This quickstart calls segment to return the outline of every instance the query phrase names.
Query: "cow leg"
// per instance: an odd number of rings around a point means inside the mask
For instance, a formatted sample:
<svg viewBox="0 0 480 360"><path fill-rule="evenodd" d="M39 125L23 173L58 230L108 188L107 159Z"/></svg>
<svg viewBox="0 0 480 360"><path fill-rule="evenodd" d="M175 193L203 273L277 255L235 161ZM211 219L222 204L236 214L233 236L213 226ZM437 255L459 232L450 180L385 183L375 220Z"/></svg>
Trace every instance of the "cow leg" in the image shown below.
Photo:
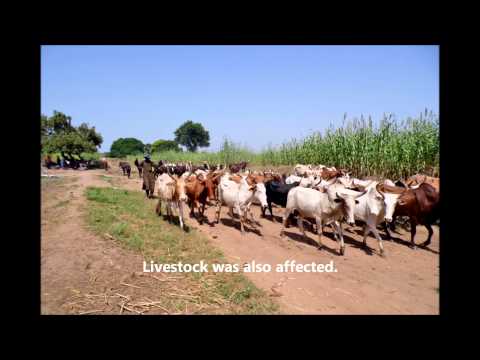
<svg viewBox="0 0 480 360"><path fill-rule="evenodd" d="M427 240L421 245L423 246L427 246L431 244L431 238L433 234L433 230L430 224L425 224L424 226L426 227L428 231L428 235Z"/></svg>
<svg viewBox="0 0 480 360"><path fill-rule="evenodd" d="M199 215L198 220L200 225L202 225L204 216L205 204L205 202L202 202L202 204L198 204L198 209ZM201 207L201 211L200 209Z"/></svg>
<svg viewBox="0 0 480 360"><path fill-rule="evenodd" d="M286 208L283 217L283 224L282 228L280 232L280 236L283 237L284 235L285 228L287 227L289 217L291 213L291 209Z"/></svg>
<svg viewBox="0 0 480 360"><path fill-rule="evenodd" d="M320 250L323 246L322 241L323 230L322 221L320 217L317 217L315 218L316 222L317 231L318 239L318 247Z"/></svg>
<svg viewBox="0 0 480 360"><path fill-rule="evenodd" d="M194 200L189 199L190 215L189 213L190 217L194 217L194 207L195 205Z"/></svg>
<svg viewBox="0 0 480 360"><path fill-rule="evenodd" d="M254 228L257 224L259 225L261 224L257 222L254 216L253 211L250 210L250 204L247 208L248 214L250 215L252 226L254 226Z"/></svg>
<svg viewBox="0 0 480 360"><path fill-rule="evenodd" d="M333 224L333 225L335 229L338 234L338 241L340 245L340 255L344 255L345 253L345 246L343 237L342 224L336 221Z"/></svg>
<svg viewBox="0 0 480 360"><path fill-rule="evenodd" d="M216 221L214 221L218 224L219 222L221 210L221 202L220 200L217 204L216 215Z"/></svg>
<svg viewBox="0 0 480 360"><path fill-rule="evenodd" d="M243 214L239 206L236 206L237 214L238 212L239 216L241 232L242 235L245 235L244 224L244 216L245 218L247 214ZM245 210L246 212L246 209Z"/></svg>
<svg viewBox="0 0 480 360"><path fill-rule="evenodd" d="M364 228L363 231L364 229L363 241L363 245L366 249L367 247L367 242L366 240L368 235L370 231L370 230L367 224L364 224Z"/></svg>
<svg viewBox="0 0 480 360"><path fill-rule="evenodd" d="M156 211L157 215L159 215L160 217L161 213L161 199L160 196L156 207Z"/></svg>
<svg viewBox="0 0 480 360"><path fill-rule="evenodd" d="M383 245L383 242L376 228L373 224L369 224L368 226L370 227L372 232L376 238L378 242L379 246L380 256L385 257L385 253Z"/></svg>
<svg viewBox="0 0 480 360"><path fill-rule="evenodd" d="M172 201L169 201L168 204L168 217L170 224L173 220L173 214Z"/></svg>
<svg viewBox="0 0 480 360"><path fill-rule="evenodd" d="M273 222L273 220L274 220L272 208L272 203L270 202L268 204L268 208Z"/></svg>
<svg viewBox="0 0 480 360"><path fill-rule="evenodd" d="M392 218L392 220L390 224L389 223L390 230L394 231L395 233L396 231L396 220L397 216L394 215Z"/></svg>
<svg viewBox="0 0 480 360"><path fill-rule="evenodd" d="M180 200L177 204L179 216L179 221L181 229L184 230L183 213L183 204Z"/></svg>
<svg viewBox="0 0 480 360"><path fill-rule="evenodd" d="M388 228L388 224L385 222L383 222L384 229L386 233L388 239L391 240L392 238L390 232Z"/></svg>
<svg viewBox="0 0 480 360"><path fill-rule="evenodd" d="M411 245L412 249L416 249L416 246L414 240L416 233L416 225L417 225L415 221L411 219L410 221L410 225L411 229L410 228L411 236Z"/></svg>
<svg viewBox="0 0 480 360"><path fill-rule="evenodd" d="M304 238L306 239L306 235L303 222L303 219L300 215L297 220L297 222L298 226L301 231Z"/></svg>

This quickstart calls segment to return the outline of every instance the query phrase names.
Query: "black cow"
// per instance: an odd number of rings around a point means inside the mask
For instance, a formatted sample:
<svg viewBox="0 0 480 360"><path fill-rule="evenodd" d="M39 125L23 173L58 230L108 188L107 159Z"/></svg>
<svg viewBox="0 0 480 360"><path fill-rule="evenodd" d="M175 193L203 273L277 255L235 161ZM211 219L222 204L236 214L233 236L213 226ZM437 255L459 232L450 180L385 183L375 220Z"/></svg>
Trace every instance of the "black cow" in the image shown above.
<svg viewBox="0 0 480 360"><path fill-rule="evenodd" d="M142 178L142 174L143 168L141 167L139 162L137 158L136 158L134 163L138 170L139 174L139 178Z"/></svg>
<svg viewBox="0 0 480 360"><path fill-rule="evenodd" d="M126 175L130 178L131 171L131 167L129 163L128 162L120 161L119 163L119 167L122 169L124 177Z"/></svg>
<svg viewBox="0 0 480 360"><path fill-rule="evenodd" d="M299 181L291 184L284 184L270 180L265 183L266 192L267 200L268 207L272 218L273 219L272 203L285 207L287 203L287 199L288 193L291 189L299 185ZM262 209L262 216L265 216L265 209Z"/></svg>

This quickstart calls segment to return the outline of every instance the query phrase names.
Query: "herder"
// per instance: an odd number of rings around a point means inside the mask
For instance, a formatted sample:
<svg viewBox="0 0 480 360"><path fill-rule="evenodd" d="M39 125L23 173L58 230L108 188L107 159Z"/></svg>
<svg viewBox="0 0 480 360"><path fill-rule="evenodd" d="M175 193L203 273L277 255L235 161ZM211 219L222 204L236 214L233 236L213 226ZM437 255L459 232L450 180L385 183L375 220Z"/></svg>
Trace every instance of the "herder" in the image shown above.
<svg viewBox="0 0 480 360"><path fill-rule="evenodd" d="M154 171L153 163L150 158L150 155L146 154L144 157L145 159L140 163L140 167L142 168L143 177L143 181L142 190L145 190L146 194L148 198L152 198L154 193L155 182Z"/></svg>

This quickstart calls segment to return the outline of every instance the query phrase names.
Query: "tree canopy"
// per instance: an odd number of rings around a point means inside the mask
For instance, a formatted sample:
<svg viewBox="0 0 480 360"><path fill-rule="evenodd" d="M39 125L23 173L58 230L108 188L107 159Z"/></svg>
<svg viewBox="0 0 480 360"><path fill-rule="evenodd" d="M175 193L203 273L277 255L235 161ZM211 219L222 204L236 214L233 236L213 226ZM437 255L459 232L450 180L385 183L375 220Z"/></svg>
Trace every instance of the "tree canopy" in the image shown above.
<svg viewBox="0 0 480 360"><path fill-rule="evenodd" d="M169 151L171 150L179 152L183 150L178 146L177 141L160 139L155 141L152 145L151 149L153 153L156 153L164 151Z"/></svg>
<svg viewBox="0 0 480 360"><path fill-rule="evenodd" d="M110 157L124 157L128 155L135 155L133 154L143 153L145 149L145 145L139 140L135 138L119 138L112 143L110 151Z"/></svg>
<svg viewBox="0 0 480 360"><path fill-rule="evenodd" d="M188 120L179 127L175 132L175 141L180 144L186 147L188 151L196 152L199 147L206 147L210 146L209 140L210 140L209 132L199 123L195 123L190 120Z"/></svg>
<svg viewBox="0 0 480 360"><path fill-rule="evenodd" d="M101 134L97 133L94 127L89 127L87 123L83 123L78 127L71 125L71 117L55 110L50 118L41 114L41 137L42 151L48 153L53 153L58 152L66 154L70 156L75 155L79 156L84 152L97 152L97 148L102 144L103 140Z"/></svg>

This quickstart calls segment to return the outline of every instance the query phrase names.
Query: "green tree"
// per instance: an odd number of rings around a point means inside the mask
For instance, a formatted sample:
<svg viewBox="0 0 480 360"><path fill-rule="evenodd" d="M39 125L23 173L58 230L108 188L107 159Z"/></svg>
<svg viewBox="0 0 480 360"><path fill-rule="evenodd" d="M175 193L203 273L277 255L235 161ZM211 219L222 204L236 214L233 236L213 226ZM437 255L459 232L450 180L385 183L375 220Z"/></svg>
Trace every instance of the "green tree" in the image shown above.
<svg viewBox="0 0 480 360"><path fill-rule="evenodd" d="M76 155L80 157L82 152L97 152L97 147L101 145L103 141L101 134L97 133L94 127L90 128L87 123L82 123L78 128L71 125L71 117L55 110L50 118L41 114L41 137L42 151L45 153L52 153L59 152L69 156Z"/></svg>
<svg viewBox="0 0 480 360"><path fill-rule="evenodd" d="M148 143L144 145L144 153L149 154L153 153L152 152L152 144Z"/></svg>
<svg viewBox="0 0 480 360"><path fill-rule="evenodd" d="M100 146L103 142L103 138L100 134L96 132L95 127L89 128L87 123L82 123L77 129L77 131L85 137L88 141L93 143L96 146Z"/></svg>
<svg viewBox="0 0 480 360"><path fill-rule="evenodd" d="M145 145L139 140L135 138L119 138L112 143L110 151L110 156L115 157L124 157L128 155L132 155L144 152Z"/></svg>
<svg viewBox="0 0 480 360"><path fill-rule="evenodd" d="M172 150L178 152L182 151L182 150L175 141L171 140L167 140L159 139L154 142L151 149L153 153L156 153L164 151L168 151Z"/></svg>
<svg viewBox="0 0 480 360"><path fill-rule="evenodd" d="M175 141L179 144L184 145L188 151L194 152L200 147L206 147L210 146L209 140L210 140L209 132L199 123L195 123L190 120L188 120L178 128L175 132Z"/></svg>

